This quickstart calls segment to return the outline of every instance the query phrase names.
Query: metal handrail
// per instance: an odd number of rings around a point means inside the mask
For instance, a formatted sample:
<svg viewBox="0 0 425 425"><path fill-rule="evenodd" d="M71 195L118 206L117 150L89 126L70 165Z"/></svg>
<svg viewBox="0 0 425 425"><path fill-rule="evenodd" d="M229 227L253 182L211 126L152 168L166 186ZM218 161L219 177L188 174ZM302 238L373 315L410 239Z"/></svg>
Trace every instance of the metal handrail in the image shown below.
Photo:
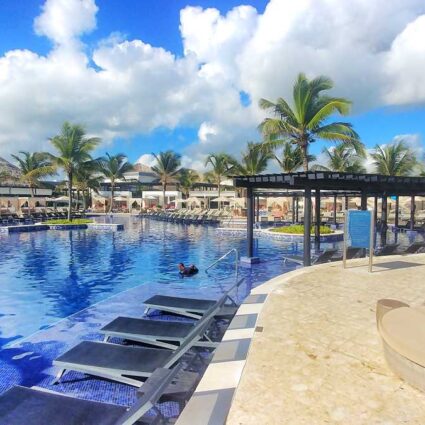
<svg viewBox="0 0 425 425"><path fill-rule="evenodd" d="M234 248L225 253L225 254L215 261L205 269L205 273L208 274L209 269L210 269L220 262L221 261L228 257L231 253L235 253L235 276L236 280L238 276L239 260L239 253L237 249L235 248Z"/></svg>

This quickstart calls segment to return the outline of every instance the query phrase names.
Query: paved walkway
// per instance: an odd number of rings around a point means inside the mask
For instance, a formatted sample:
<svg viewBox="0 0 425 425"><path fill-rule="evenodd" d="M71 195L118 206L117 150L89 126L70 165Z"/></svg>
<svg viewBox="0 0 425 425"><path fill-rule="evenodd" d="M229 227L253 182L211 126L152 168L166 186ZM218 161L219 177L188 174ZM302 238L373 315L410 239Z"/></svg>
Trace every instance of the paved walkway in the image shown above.
<svg viewBox="0 0 425 425"><path fill-rule="evenodd" d="M257 294L271 292L258 319L257 326L240 383L237 389L227 421L227 425L270 424L395 424L425 424L425 395L397 378L389 369L385 363L375 321L375 305L379 298L396 298L415 306L425 303L425 254L408 256L393 256L379 259L372 274L368 273L365 259L349 262L349 269L343 270L341 263L333 263L297 271L273 280L253 291Z"/></svg>

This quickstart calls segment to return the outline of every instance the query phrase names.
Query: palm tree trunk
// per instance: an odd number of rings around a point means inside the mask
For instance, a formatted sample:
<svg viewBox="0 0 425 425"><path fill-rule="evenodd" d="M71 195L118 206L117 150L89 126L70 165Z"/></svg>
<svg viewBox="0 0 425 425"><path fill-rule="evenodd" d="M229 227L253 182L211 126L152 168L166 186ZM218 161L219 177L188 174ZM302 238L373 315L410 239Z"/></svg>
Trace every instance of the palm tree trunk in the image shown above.
<svg viewBox="0 0 425 425"><path fill-rule="evenodd" d="M301 147L303 163L303 170L306 172L308 172L309 165L308 162L308 154L307 149L308 151L308 146L307 144L303 144Z"/></svg>
<svg viewBox="0 0 425 425"><path fill-rule="evenodd" d="M109 210L109 211L111 214L113 209L114 195L114 184L111 179L111 202Z"/></svg>
<svg viewBox="0 0 425 425"><path fill-rule="evenodd" d="M68 195L69 199L68 210L68 220L71 221L72 221L72 176L72 171L70 172L68 172Z"/></svg>
<svg viewBox="0 0 425 425"><path fill-rule="evenodd" d="M166 200L165 198L166 194L166 184L167 183L163 182L163 209L165 212L165 208Z"/></svg>
<svg viewBox="0 0 425 425"><path fill-rule="evenodd" d="M83 209L83 211L85 211L87 207L87 202L86 193L84 189L82 192Z"/></svg>

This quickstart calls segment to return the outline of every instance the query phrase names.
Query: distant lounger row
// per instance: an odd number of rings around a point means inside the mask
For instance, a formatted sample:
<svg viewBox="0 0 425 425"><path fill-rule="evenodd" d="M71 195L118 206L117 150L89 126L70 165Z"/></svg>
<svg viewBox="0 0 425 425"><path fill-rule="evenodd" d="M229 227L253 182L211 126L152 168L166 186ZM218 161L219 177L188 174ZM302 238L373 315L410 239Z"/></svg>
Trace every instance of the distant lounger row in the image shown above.
<svg viewBox="0 0 425 425"><path fill-rule="evenodd" d="M192 377L192 391L196 383L194 373L183 371L186 364L180 359L194 347L204 347L213 349L219 344L211 339L211 330L217 326L217 319L231 319L237 310L237 305L230 294L242 284L242 279L225 292L219 300L185 298L156 295L145 301L146 313L152 310L168 312L196 319L193 323L178 321L153 320L146 318L118 317L100 330L104 337L104 341L83 341L57 358L53 364L61 369L54 382L58 382L66 371L71 370L137 387L141 396L135 404L128 409L122 406L79 399L74 397L46 390L14 386L0 397L0 423L11 425L82 425L123 425L153 423L158 423L162 418L156 405L167 391L174 390L182 375L186 374L185 384L188 382L187 373ZM135 343L145 343L151 347L108 343L110 337L115 337ZM199 356L193 353L192 359ZM150 417L145 416L151 410Z"/></svg>
<svg viewBox="0 0 425 425"><path fill-rule="evenodd" d="M374 255L377 256L396 255L413 254L425 252L425 242L414 242L403 250L399 250L399 244L388 244L375 251ZM321 264L334 261L340 261L344 258L337 249L327 249L321 253L315 258L313 259L312 264ZM362 248L347 247L346 257L348 260L358 258L365 256L365 250ZM282 258L286 261L292 261L298 264L303 264L303 256L286 256Z"/></svg>
<svg viewBox="0 0 425 425"><path fill-rule="evenodd" d="M188 224L217 224L221 221L227 219L231 217L231 213L226 210L205 210L201 209L189 210L184 209L174 212L156 212L146 213L142 215L148 217L158 220Z"/></svg>
<svg viewBox="0 0 425 425"><path fill-rule="evenodd" d="M7 213L2 213L0 216L0 225L7 226L7 225L28 224L32 224L38 222L42 222L53 219L66 219L68 216L66 210L60 211L50 210L46 210L42 212L31 212L27 214ZM84 213L80 212L73 212L72 217L75 218L79 218L84 217Z"/></svg>

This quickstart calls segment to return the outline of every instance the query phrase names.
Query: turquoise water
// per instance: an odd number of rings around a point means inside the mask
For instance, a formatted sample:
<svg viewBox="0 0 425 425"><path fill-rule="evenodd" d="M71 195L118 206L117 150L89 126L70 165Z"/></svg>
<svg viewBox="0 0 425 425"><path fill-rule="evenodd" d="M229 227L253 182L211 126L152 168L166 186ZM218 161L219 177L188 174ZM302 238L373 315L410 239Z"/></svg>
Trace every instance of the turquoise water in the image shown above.
<svg viewBox="0 0 425 425"><path fill-rule="evenodd" d="M119 232L87 230L61 231L45 231L30 233L22 233L0 236L0 347L27 336L61 319L125 290L140 285L148 286L151 293L159 293L171 284L175 293L194 294L212 298L223 290L216 280L232 278L233 264L231 258L213 271L214 281L204 273L205 268L229 249L238 248L243 256L245 249L245 240L243 236L219 236L215 228L206 226L180 225L130 217L126 218L113 218L114 222L123 222L126 230ZM295 266L290 264L285 266L281 260L275 261L282 253L296 250L298 246L288 243L261 239L256 242L256 250L264 263L252 269L242 269L241 274L247 278L249 286L254 286ZM195 277L180 279L177 269L177 262L194 263L201 270Z"/></svg>

